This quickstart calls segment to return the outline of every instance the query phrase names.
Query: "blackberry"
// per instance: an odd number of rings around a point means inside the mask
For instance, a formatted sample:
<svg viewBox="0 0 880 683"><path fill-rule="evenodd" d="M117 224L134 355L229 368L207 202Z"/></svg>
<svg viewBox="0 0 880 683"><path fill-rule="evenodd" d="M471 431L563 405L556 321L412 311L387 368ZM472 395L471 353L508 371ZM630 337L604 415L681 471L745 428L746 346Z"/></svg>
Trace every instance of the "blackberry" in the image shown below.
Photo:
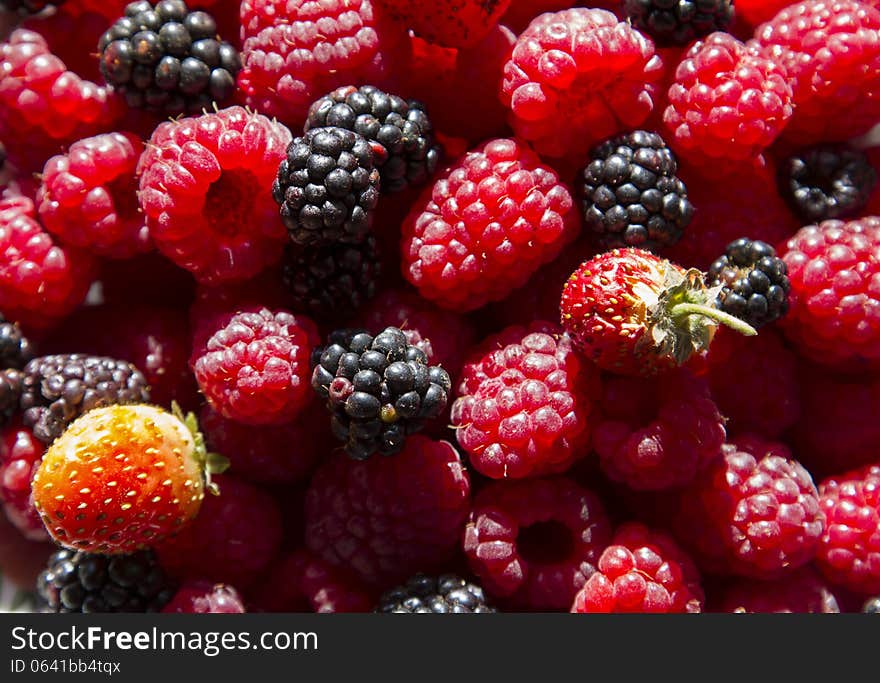
<svg viewBox="0 0 880 683"><path fill-rule="evenodd" d="M0 368L5 369L9 368L22 369L33 357L33 352L30 342L23 334L18 324L6 320L4 316L0 313Z"/></svg>
<svg viewBox="0 0 880 683"><path fill-rule="evenodd" d="M623 6L626 17L630 19L635 27L646 33L660 46L685 45L697 38L705 36L716 31L725 31L733 19L734 9L732 0L624 0Z"/></svg>
<svg viewBox="0 0 880 683"><path fill-rule="evenodd" d="M20 405L24 424L33 430L35 437L48 444L61 435L69 423L91 409L116 404L149 402L149 392L145 377L135 366L123 360L80 354L61 354L34 358L24 367Z"/></svg>
<svg viewBox="0 0 880 683"><path fill-rule="evenodd" d="M828 219L843 218L856 215L867 203L878 180L877 173L863 152L844 145L818 145L798 152L779 165L778 180L781 195L797 216L808 223L817 223Z"/></svg>
<svg viewBox="0 0 880 683"><path fill-rule="evenodd" d="M406 436L421 430L427 421L440 415L446 407L451 390L449 374L439 366L429 366L424 351L407 343L405 333L394 327L389 327L376 336L359 329L338 330L330 334L328 346L315 350L312 387L324 400L332 416L331 425L334 436L345 444L344 449L353 460L365 460L375 453L390 455L402 449Z"/></svg>
<svg viewBox="0 0 880 683"><path fill-rule="evenodd" d="M862 613L875 614L880 614L880 596L868 599L864 604L862 608Z"/></svg>
<svg viewBox="0 0 880 683"><path fill-rule="evenodd" d="M51 555L46 569L37 578L37 593L42 602L43 612L66 613L134 613L157 612L174 597L174 587L166 577L152 551L142 551L129 555L118 555L110 556L63 549Z"/></svg>
<svg viewBox="0 0 880 683"><path fill-rule="evenodd" d="M287 248L282 270L283 280L292 297L292 306L294 310L306 312L320 320L341 320L351 315L375 295L380 271L380 264L375 239L371 236L359 244L338 243L320 247L298 247L291 245Z"/></svg>
<svg viewBox="0 0 880 683"><path fill-rule="evenodd" d="M688 199L685 185L676 175L678 166L675 156L659 135L645 131L637 131L608 140L593 149L591 160L583 171L579 189L585 222L595 234L599 245L607 250L629 246L652 250L676 244L692 217L695 210Z"/></svg>
<svg viewBox="0 0 880 683"><path fill-rule="evenodd" d="M386 93L373 86L366 85L359 88L352 86L341 87L313 103L308 114L305 130L327 126L343 128L359 134L369 142L373 151L374 164L379 169L382 191L388 193L398 192L410 187L424 184L436 170L442 155L442 148L435 143L432 126L424 107L420 102L413 100L407 101L398 96Z"/></svg>
<svg viewBox="0 0 880 683"><path fill-rule="evenodd" d="M725 255L715 260L709 268L707 283L720 288L715 304L717 308L744 321L757 328L780 318L787 312L790 287L785 261L777 257L774 248L762 241L741 238L730 243L725 250Z"/></svg>
<svg viewBox="0 0 880 683"><path fill-rule="evenodd" d="M356 243L365 240L371 227L373 212L378 200L380 183L379 171L374 166L371 145L361 135L338 127L311 128L301 137L295 138L287 148L287 158L281 162L272 190L274 199L280 207L280 213L294 243L302 245L323 245L336 242Z"/></svg>
<svg viewBox="0 0 880 683"><path fill-rule="evenodd" d="M383 613L495 613L495 609L487 604L482 588L455 575L449 574L436 577L417 574L404 584L386 592L381 596L376 612Z"/></svg>
<svg viewBox="0 0 880 683"><path fill-rule="evenodd" d="M116 21L100 38L98 46L101 71L107 83L122 92L129 106L172 115L198 112L229 99L235 90L237 74L241 67L238 51L230 43L218 40L216 21L204 11L190 11L182 0L162 0L154 5L144 0L127 4L124 16Z"/></svg>

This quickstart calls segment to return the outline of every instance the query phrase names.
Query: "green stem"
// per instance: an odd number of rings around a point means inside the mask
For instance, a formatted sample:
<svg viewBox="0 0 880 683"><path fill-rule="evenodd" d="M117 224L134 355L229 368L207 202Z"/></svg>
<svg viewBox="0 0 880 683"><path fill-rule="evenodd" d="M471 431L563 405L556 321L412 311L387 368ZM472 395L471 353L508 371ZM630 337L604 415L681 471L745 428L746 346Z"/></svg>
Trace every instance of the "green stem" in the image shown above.
<svg viewBox="0 0 880 683"><path fill-rule="evenodd" d="M669 312L672 317L676 317L688 315L702 315L722 324L746 336L752 336L757 335L757 330L742 320L724 312L712 307L690 303L681 303L672 307Z"/></svg>

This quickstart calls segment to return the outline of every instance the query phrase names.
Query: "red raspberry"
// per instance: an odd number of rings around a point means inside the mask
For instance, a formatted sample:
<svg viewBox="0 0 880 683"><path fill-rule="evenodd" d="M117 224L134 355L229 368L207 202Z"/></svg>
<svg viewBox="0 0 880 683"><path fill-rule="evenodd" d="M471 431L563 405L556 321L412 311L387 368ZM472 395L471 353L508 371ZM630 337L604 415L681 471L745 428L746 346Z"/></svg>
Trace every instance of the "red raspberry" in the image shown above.
<svg viewBox="0 0 880 683"><path fill-rule="evenodd" d="M689 49L675 72L675 81L668 90L669 104L664 113L664 123L672 133L672 141L682 156L711 163L717 159L738 161L754 159L775 140L792 115L792 91L782 68L725 32L716 32L697 42Z"/></svg>
<svg viewBox="0 0 880 683"><path fill-rule="evenodd" d="M451 418L459 445L468 453L470 464L482 474L494 478L522 478L563 472L578 458L586 455L594 420L595 402L600 392L599 374L595 367L576 353L568 337L554 324L537 322L528 328L515 326L490 337L474 352L462 372L457 399L452 407Z"/></svg>
<svg viewBox="0 0 880 683"><path fill-rule="evenodd" d="M131 134L109 133L77 141L71 146L66 154L54 156L45 164L36 201L40 217L46 229L71 246L87 248L94 254L118 258L127 258L150 249L149 234L138 206L135 170L143 146L141 142Z"/></svg>
<svg viewBox="0 0 880 683"><path fill-rule="evenodd" d="M816 477L839 474L877 461L880 432L880 379L877 375L852 378L842 377L805 363L799 373L801 392L802 413L790 436L800 458Z"/></svg>
<svg viewBox="0 0 880 683"><path fill-rule="evenodd" d="M419 289L420 294L445 308L468 311L504 297L527 280L541 264L551 261L577 234L579 222L570 193L550 168L544 165L528 147L512 139L497 139L488 142L466 155L447 171L421 197L403 225L402 255L404 276Z"/></svg>
<svg viewBox="0 0 880 683"><path fill-rule="evenodd" d="M595 571L599 555L611 539L611 527L601 503L595 495L566 477L491 483L475 497L472 513L464 533L463 546L472 570L480 579L483 586L493 597L506 599L512 607L539 610L559 610L568 608L575 595Z"/></svg>
<svg viewBox="0 0 880 683"><path fill-rule="evenodd" d="M316 429L316 425L326 425L326 417L321 406L314 402L296 421L275 426L241 424L224 418L207 404L200 411L199 424L209 450L223 454L231 463L231 471L240 477L256 483L289 485L306 479L319 459L336 445L327 429Z"/></svg>
<svg viewBox="0 0 880 683"><path fill-rule="evenodd" d="M724 421L711 397L707 384L683 370L663 374L660 378L647 380L607 375L603 383L603 391L592 444L599 456L603 472L611 479L625 484L634 490L659 490L689 484L697 474L715 460L725 439Z"/></svg>
<svg viewBox="0 0 880 683"><path fill-rule="evenodd" d="M365 83L394 90L394 66L408 63L406 32L390 23L371 0L243 0L241 4L242 69L238 76L238 84L247 104L266 116L276 117L297 130L302 127L311 103L326 93L352 83Z"/></svg>
<svg viewBox="0 0 880 683"><path fill-rule="evenodd" d="M50 52L46 42L38 33L24 29L17 29L10 35L8 42L0 44L0 136L6 147L9 157L20 170L38 170L47 158L72 141L107 130L120 112L119 102L108 89L83 80L68 69L61 60Z"/></svg>
<svg viewBox="0 0 880 683"><path fill-rule="evenodd" d="M199 281L209 284L246 280L280 259L287 232L277 215L277 206L271 196L271 186L291 138L290 131L278 123L240 107L229 107L218 112L162 123L156 128L138 165L141 207L146 215L151 236L159 250L178 265L192 272Z"/></svg>
<svg viewBox="0 0 880 683"><path fill-rule="evenodd" d="M411 29L418 35L432 43L455 48L471 46L478 42L495 26L501 16L511 4L512 0L435 0L425 3L408 0L377 0L391 18L406 29Z"/></svg>
<svg viewBox="0 0 880 683"><path fill-rule="evenodd" d="M798 351L820 363L853 370L880 369L880 217L870 217L848 222L833 220L802 228L787 243L780 255L786 263L791 284L788 315L783 319L783 329Z"/></svg>
<svg viewBox="0 0 880 683"><path fill-rule="evenodd" d="M623 130L635 128L645 121L654 106L654 82L662 75L662 64L650 40L608 11L582 8L539 15L519 37L511 58L505 66L501 95L502 101L511 111L511 123L517 136L531 142L538 153L553 157L583 157L592 145Z"/></svg>
<svg viewBox="0 0 880 683"><path fill-rule="evenodd" d="M8 520L18 529L25 538L34 541L49 540L47 530L34 506L31 490L31 481L39 466L45 451L45 444L35 438L31 430L17 424L6 426L0 433L0 502Z"/></svg>
<svg viewBox="0 0 880 683"><path fill-rule="evenodd" d="M880 465L870 465L823 481L819 488L821 507L827 518L827 524L819 546L817 561L819 568L829 580L859 594L870 595L880 592Z"/></svg>
<svg viewBox="0 0 880 683"><path fill-rule="evenodd" d="M727 420L726 429L733 434L752 432L770 439L777 438L797 421L800 411L800 388L797 376L796 358L783 342L776 330L764 328L757 336L746 337L722 327L717 333L707 355L708 379L714 400Z"/></svg>
<svg viewBox="0 0 880 683"><path fill-rule="evenodd" d="M704 598L699 574L692 561L666 533L652 530L640 523L626 523L616 530L610 545L602 552L597 570L578 593L571 608L572 613L700 613Z"/></svg>
<svg viewBox="0 0 880 683"><path fill-rule="evenodd" d="M452 375L456 375L461 368L465 353L472 347L475 336L474 329L466 319L452 312L438 308L408 289L392 289L381 293L369 302L358 317L358 325L375 334L390 326L402 328L408 343L417 347L427 354L429 365L439 365Z"/></svg>
<svg viewBox="0 0 880 683"><path fill-rule="evenodd" d="M220 613L233 614L246 612L242 598L233 587L223 584L214 584L210 581L198 580L190 580L180 587L170 602L162 609L162 613L193 613L197 614Z"/></svg>
<svg viewBox="0 0 880 683"><path fill-rule="evenodd" d="M756 28L755 41L762 53L784 68L793 87L795 112L784 134L800 144L848 139L866 132L880 119L880 10L871 7L868 3L851 0L808 0L783 9L772 20Z"/></svg>
<svg viewBox="0 0 880 683"><path fill-rule="evenodd" d="M245 312L237 314L208 340L205 352L194 361L194 371L198 384L211 406L226 418L253 425L283 424L300 414L313 397L310 384L311 374L309 363L311 350L321 342L317 328L310 319L281 310L274 312L264 308L258 312Z"/></svg>
<svg viewBox="0 0 880 683"><path fill-rule="evenodd" d="M372 611L375 601L373 595L344 569L334 567L320 559L307 550L299 549L284 556L272 566L255 590L250 600L258 611L269 612L362 613Z"/></svg>
<svg viewBox="0 0 880 683"><path fill-rule="evenodd" d="M761 240L775 246L792 235L800 226L777 192L773 171L765 165L724 165L723 173L709 173L685 164L678 173L687 186L689 199L698 209L679 242L663 251L663 255L684 267L695 267L705 271L715 259L724 254L726 246L731 242L742 237ZM737 188L735 194L729 190L733 187Z"/></svg>
<svg viewBox="0 0 880 683"><path fill-rule="evenodd" d="M44 328L52 325L75 309L84 299L95 274L94 260L88 254L76 249L59 246L37 221L33 202L29 198L20 197L0 201L0 308L7 319L19 321L26 327Z"/></svg>
<svg viewBox="0 0 880 683"><path fill-rule="evenodd" d="M220 489L219 496L207 495L195 520L176 535L164 541L156 548L161 565L170 574L178 578L198 577L219 582L226 582L244 589L256 581L275 556L281 542L282 533L279 509L272 497L265 491L228 475L217 475L213 479Z"/></svg>
<svg viewBox="0 0 880 683"><path fill-rule="evenodd" d="M762 579L778 578L814 559L825 524L825 516L820 509L816 488L807 470L792 458L786 446L743 436L736 444L726 444L722 449L722 456L709 465L693 484L681 492L677 519L675 523L676 537L690 550L703 570Z"/></svg>
<svg viewBox="0 0 880 683"><path fill-rule="evenodd" d="M839 613L841 610L836 597L828 586L810 565L797 570L781 579L773 581L762 581L741 579L727 586L721 594L717 611L729 613Z"/></svg>
<svg viewBox="0 0 880 683"><path fill-rule="evenodd" d="M470 486L468 474L453 446L446 441L434 441L421 435L408 436L403 451L391 457L373 457L366 461L355 461L341 454L327 461L314 475L306 496L306 545L318 557L335 566L348 568L363 582L378 586L393 585L419 570L441 569L454 554L470 505Z"/></svg>

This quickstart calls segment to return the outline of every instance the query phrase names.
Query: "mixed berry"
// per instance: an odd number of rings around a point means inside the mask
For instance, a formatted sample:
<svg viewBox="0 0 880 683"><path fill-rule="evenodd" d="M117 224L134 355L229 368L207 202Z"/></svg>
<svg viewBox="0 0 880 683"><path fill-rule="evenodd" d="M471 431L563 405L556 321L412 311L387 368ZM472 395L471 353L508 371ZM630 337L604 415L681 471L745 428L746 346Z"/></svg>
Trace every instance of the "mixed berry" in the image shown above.
<svg viewBox="0 0 880 683"><path fill-rule="evenodd" d="M516 611L611 612L880 612L880 26L878 0L613 0L576 3L564 0L114 0L0 1L0 573L29 588L42 612L285 612L476 613Z"/></svg>

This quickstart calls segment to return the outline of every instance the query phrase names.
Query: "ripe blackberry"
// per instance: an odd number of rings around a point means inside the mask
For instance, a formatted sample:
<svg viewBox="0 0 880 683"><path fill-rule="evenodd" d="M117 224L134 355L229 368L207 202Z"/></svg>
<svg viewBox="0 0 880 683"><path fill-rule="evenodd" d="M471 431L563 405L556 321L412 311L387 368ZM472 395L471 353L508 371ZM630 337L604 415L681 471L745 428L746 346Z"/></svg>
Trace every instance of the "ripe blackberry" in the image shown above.
<svg viewBox="0 0 880 683"><path fill-rule="evenodd" d="M282 275L284 283L292 297L291 304L293 309L303 311L318 319L343 320L358 310L375 295L381 267L375 239L370 235L365 241L359 244L338 243L315 247L298 247L289 244L282 266Z"/></svg>
<svg viewBox="0 0 880 683"><path fill-rule="evenodd" d="M741 238L730 243L725 250L725 254L711 264L708 274L708 285L721 287L716 302L716 307L747 322L757 328L783 317L788 309L788 297L790 286L785 262L777 257L774 248L762 241Z"/></svg>
<svg viewBox="0 0 880 683"><path fill-rule="evenodd" d="M694 214L694 208L688 199L686 187L676 174L678 166L674 155L659 135L645 131L637 131L608 140L593 150L590 162L582 172L581 191L582 206L586 223L597 236L599 244L606 249L630 246L653 250L676 243Z"/></svg>
<svg viewBox="0 0 880 683"><path fill-rule="evenodd" d="M798 217L806 223L811 223L854 215L865 207L877 182L877 173L864 152L844 145L819 145L801 151L788 158L778 168L778 179L780 193Z"/></svg>
<svg viewBox="0 0 880 683"><path fill-rule="evenodd" d="M685 45L696 39L717 31L724 31L734 18L733 0L624 0L623 7L624 12L636 28L645 32L660 46Z"/></svg>
<svg viewBox="0 0 880 683"><path fill-rule="evenodd" d="M401 449L407 436L421 430L427 421L438 416L445 410L451 390L451 381L447 372L439 366L429 366L426 354L419 348L408 343L406 336L399 328L389 327L375 337L362 330L342 330L331 333L328 345L316 352L317 362L312 377L312 387L324 399L332 417L331 424L335 437L345 443L345 450L352 459L365 460L375 453L389 455Z"/></svg>
<svg viewBox="0 0 880 683"><path fill-rule="evenodd" d="M70 422L91 409L116 404L149 402L148 385L142 373L130 363L110 358L80 354L60 354L35 358L24 367L20 405L24 425L32 429L36 437L45 443L50 443L60 435Z"/></svg>
<svg viewBox="0 0 880 683"><path fill-rule="evenodd" d="M101 71L107 83L121 91L130 107L141 108L168 114L195 113L228 99L235 90L236 78L241 66L237 50L227 42L217 40L217 22L204 11L191 11L182 0L162 0L154 5L143 0L130 3L125 9L125 14L102 35L98 44Z"/></svg>
<svg viewBox="0 0 880 683"><path fill-rule="evenodd" d="M375 167L379 168L382 191L388 193L401 191L408 187L424 184L436 170L442 155L442 149L434 140L432 124L422 104L414 100L407 101L398 96L387 93L373 86L366 85L359 88L352 86L341 87L313 103L309 110L305 130L322 127L337 127L353 131L366 139L372 148Z"/></svg>
<svg viewBox="0 0 880 683"><path fill-rule="evenodd" d="M175 591L160 567L152 551L143 551L129 555L106 556L64 549L51 556L47 567L39 576L37 582L37 593L44 603L43 611L59 613L91 613L122 612L131 613L158 612L174 595Z"/></svg>
<svg viewBox="0 0 880 683"><path fill-rule="evenodd" d="M0 369L6 369L10 368L21 369L33 358L33 352L30 342L24 335L18 323L7 321L4 316L0 313Z"/></svg>
<svg viewBox="0 0 880 683"><path fill-rule="evenodd" d="M433 577L418 573L402 585L385 592L380 598L376 612L383 613L491 613L497 611L487 604L482 587L452 574L445 574L438 577Z"/></svg>
<svg viewBox="0 0 880 683"><path fill-rule="evenodd" d="M287 148L287 158L281 162L272 190L275 201L281 207L280 213L293 241L301 245L313 245L337 242L360 242L365 239L372 223L372 214L379 197L380 177L378 169L374 168L373 153L369 142L357 133L336 127L310 129L301 137L295 138Z"/></svg>

